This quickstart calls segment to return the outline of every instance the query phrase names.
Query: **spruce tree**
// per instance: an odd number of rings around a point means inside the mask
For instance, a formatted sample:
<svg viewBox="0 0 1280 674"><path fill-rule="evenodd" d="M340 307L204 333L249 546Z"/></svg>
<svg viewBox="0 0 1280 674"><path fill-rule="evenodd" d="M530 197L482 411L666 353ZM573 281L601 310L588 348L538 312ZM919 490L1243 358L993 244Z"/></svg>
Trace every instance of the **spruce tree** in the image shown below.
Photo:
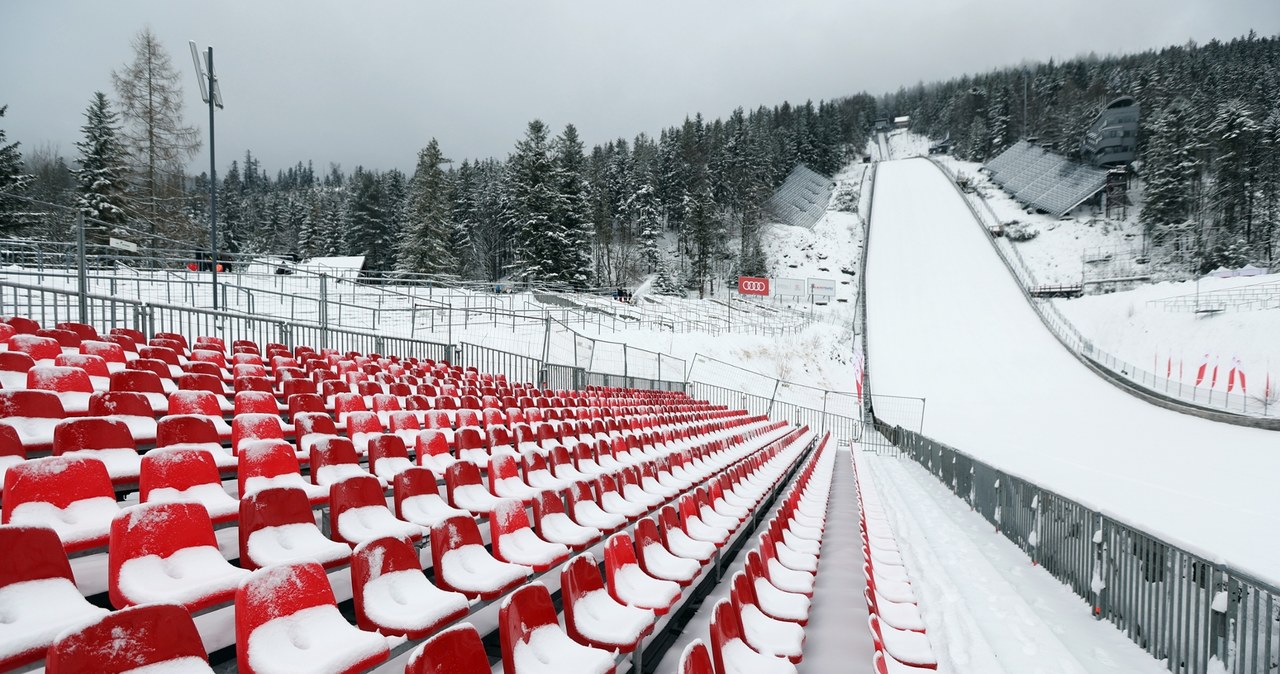
<svg viewBox="0 0 1280 674"><path fill-rule="evenodd" d="M1143 157L1143 169L1145 203L1140 218L1148 237L1156 244L1164 243L1170 235L1183 229L1183 225L1194 217L1196 205L1194 197L1202 168L1198 155L1197 133L1191 126L1187 106L1180 102L1159 113L1151 131Z"/></svg>
<svg viewBox="0 0 1280 674"><path fill-rule="evenodd" d="M1217 147L1217 156L1213 168L1215 186L1213 204L1217 212L1219 225L1232 236L1248 245L1254 243L1253 224L1258 152L1257 148L1261 127L1254 118L1254 112L1248 104L1240 100L1229 100L1220 105L1210 130Z"/></svg>
<svg viewBox="0 0 1280 674"><path fill-rule="evenodd" d="M516 237L515 258L517 276L530 281L561 282L568 280L560 276L560 267L556 262L561 252L570 246L566 234L558 225L556 216L560 207L555 181L555 165L550 152L547 126L536 118L528 124L525 138L517 143L515 152L508 163L504 215L509 231Z"/></svg>
<svg viewBox="0 0 1280 674"><path fill-rule="evenodd" d="M381 254L378 248L384 238L385 216L381 184L376 174L358 165L350 179L344 214L346 233L346 249L343 255L364 256L366 270L375 271Z"/></svg>
<svg viewBox="0 0 1280 674"><path fill-rule="evenodd" d="M128 209L125 151L119 140L118 114L111 110L106 94L96 91L84 115L87 121L81 128L84 138L77 143L80 168L74 172L77 180L77 207L85 216L99 222L86 224L87 231L94 232L97 243L106 243L105 237L123 235L123 231L111 228L112 225L125 225Z"/></svg>
<svg viewBox="0 0 1280 674"><path fill-rule="evenodd" d="M32 177L23 173L22 157L18 142L6 144L6 132L0 127L0 234L13 235L25 222L21 213L32 211L24 201L12 197L20 196L31 182ZM0 120L4 116L8 106L0 106Z"/></svg>
<svg viewBox="0 0 1280 674"><path fill-rule="evenodd" d="M569 123L554 143L555 157L555 185L557 193L555 220L555 228L563 237L565 245L558 250L548 251L556 254L556 268L559 278L577 288L586 288L592 280L591 261L591 246L594 228L591 218L587 184L585 180L585 158L583 154L583 146L573 125Z"/></svg>
<svg viewBox="0 0 1280 674"><path fill-rule="evenodd" d="M416 168L408 189L408 198L406 231L399 241L396 269L402 272L433 274L454 273L457 268L456 250L453 246L452 235L454 219L447 178L441 165L450 161L444 157L435 138L431 138L427 146L419 151Z"/></svg>

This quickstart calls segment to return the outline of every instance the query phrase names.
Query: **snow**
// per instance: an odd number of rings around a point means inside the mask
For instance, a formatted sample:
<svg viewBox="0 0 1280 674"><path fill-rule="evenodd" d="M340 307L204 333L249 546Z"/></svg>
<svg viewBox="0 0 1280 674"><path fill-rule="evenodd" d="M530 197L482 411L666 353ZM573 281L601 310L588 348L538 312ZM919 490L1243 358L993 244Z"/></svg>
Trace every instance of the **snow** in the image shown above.
<svg viewBox="0 0 1280 674"><path fill-rule="evenodd" d="M580 526L574 522L564 513L548 513L541 518L539 528L542 535L546 540L570 546L580 546L595 540L601 536L601 531L591 527Z"/></svg>
<svg viewBox="0 0 1280 674"><path fill-rule="evenodd" d="M425 533L422 527L396 518L384 504L352 508L342 511L337 517L336 527L339 534L344 540L354 544L385 536L400 538L421 538Z"/></svg>
<svg viewBox="0 0 1280 674"><path fill-rule="evenodd" d="M451 507L439 494L423 494L406 498L401 502L400 514L404 520L428 528L432 527L455 515L467 515L468 512Z"/></svg>
<svg viewBox="0 0 1280 674"><path fill-rule="evenodd" d="M754 650L741 639L734 639L724 643L721 649L724 667L724 674L787 674L796 672L796 667L786 659L760 653Z"/></svg>
<svg viewBox="0 0 1280 674"><path fill-rule="evenodd" d="M28 417L18 417L10 416L0 419L0 425L12 427L17 433L21 442L29 450L33 448L46 448L51 447L53 440L54 427L64 419L60 418Z"/></svg>
<svg viewBox="0 0 1280 674"><path fill-rule="evenodd" d="M249 634L247 647L249 664L259 674L292 674L296 672L323 673L345 672L358 663L387 652L388 646L386 639L375 633L359 630L345 620L334 605L323 605L309 608L267 622Z"/></svg>
<svg viewBox="0 0 1280 674"><path fill-rule="evenodd" d="M511 583L526 578L532 571L529 567L500 561L495 559L483 545L472 544L459 547L446 551L435 567L436 572L440 574L448 585L464 592L477 593L490 592Z"/></svg>
<svg viewBox="0 0 1280 674"><path fill-rule="evenodd" d="M469 605L466 597L458 593L441 590L431 583L420 570L403 570L388 573L373 579L364 585L363 607L366 614L376 625L398 632L411 632L425 630L451 615L467 609Z"/></svg>
<svg viewBox="0 0 1280 674"><path fill-rule="evenodd" d="M634 642L652 625L655 616L652 610L623 604L613 599L606 590L600 589L585 594L573 601L574 626L587 638L600 643L626 645Z"/></svg>
<svg viewBox="0 0 1280 674"><path fill-rule="evenodd" d="M716 547L713 543L690 538L682 529L674 528L666 531L666 539L672 553L678 556L696 560L708 560L716 552Z"/></svg>
<svg viewBox="0 0 1280 674"><path fill-rule="evenodd" d="M385 457L377 460L372 467L375 475L385 482L390 482L397 474L415 466L410 459L403 457Z"/></svg>
<svg viewBox="0 0 1280 674"><path fill-rule="evenodd" d="M249 476L245 481L244 493L239 496L242 498L270 488L297 488L305 491L310 499L327 498L329 491L327 487L309 483L298 473L284 473L270 477L260 476Z"/></svg>
<svg viewBox="0 0 1280 674"><path fill-rule="evenodd" d="M531 528L521 528L500 535L500 546L502 557L509 562L535 567L545 567L567 557L569 550L565 545L542 540Z"/></svg>
<svg viewBox="0 0 1280 674"><path fill-rule="evenodd" d="M762 609L767 613L782 619L797 621L808 619L810 607L810 600L805 595L782 590L776 587L765 578L755 578L754 589Z"/></svg>
<svg viewBox="0 0 1280 674"><path fill-rule="evenodd" d="M109 530L112 521L121 509L113 497L102 496L71 502L64 510L47 502L33 501L22 503L13 508L7 524L43 526L54 529L65 546L104 537Z"/></svg>
<svg viewBox="0 0 1280 674"><path fill-rule="evenodd" d="M636 564L629 564L618 569L613 575L613 585L618 599L630 605L642 608L666 609L680 594L680 586L674 582L657 579L647 574Z"/></svg>
<svg viewBox="0 0 1280 674"><path fill-rule="evenodd" d="M604 531L611 530L621 525L628 520L622 515L604 511L594 501L584 500L574 504L574 517L580 525Z"/></svg>
<svg viewBox="0 0 1280 674"><path fill-rule="evenodd" d="M1107 383L1075 359L1046 331L944 175L925 160L914 159L880 165L867 281L870 372L875 393L926 397L929 405L923 432L982 460L1169 541L1251 571L1265 579L1280 579L1280 538L1256 534L1269 529L1280 509L1280 493L1270 484L1280 468L1274 433L1212 422L1154 407ZM1205 460L1204 447L1215 447L1221 460Z"/></svg>
<svg viewBox="0 0 1280 674"><path fill-rule="evenodd" d="M249 571L230 565L215 546L196 546L181 549L166 557L147 555L126 560L120 568L117 582L122 595L134 603L152 603L157 602L193 604L213 595L234 591L241 580L249 575Z"/></svg>
<svg viewBox="0 0 1280 674"><path fill-rule="evenodd" d="M521 674L561 674L567 671L584 674L604 674L612 671L615 663L611 653L579 644L571 639L559 626L548 625L532 630L527 641L518 641L513 648L514 665Z"/></svg>
<svg viewBox="0 0 1280 674"><path fill-rule="evenodd" d="M261 528L251 533L246 542L249 557L260 567L307 561L315 561L323 565L348 558L351 552L349 546L326 537L313 523L295 523Z"/></svg>
<svg viewBox="0 0 1280 674"><path fill-rule="evenodd" d="M206 660L200 657L192 656L186 656L146 665L121 672L121 674L201 674L213 672Z"/></svg>
<svg viewBox="0 0 1280 674"><path fill-rule="evenodd" d="M805 629L797 623L772 619L753 604L744 604L740 615L746 641L760 652L778 656L788 657L801 655L805 636Z"/></svg>
<svg viewBox="0 0 1280 674"><path fill-rule="evenodd" d="M108 448L106 449L93 449L75 450L63 453L62 456L77 458L88 458L100 460L105 466L109 476L113 481L124 479L137 479L140 473L141 457L134 448Z"/></svg>
<svg viewBox="0 0 1280 674"><path fill-rule="evenodd" d="M661 543L653 542L646 546L641 551L647 570L656 578L682 582L690 581L697 575L701 567L697 561L674 555Z"/></svg>
<svg viewBox="0 0 1280 674"><path fill-rule="evenodd" d="M65 578L44 578L10 584L0 588L0 651L0 661L29 650L46 647L62 631L80 627L107 615L106 610L88 603L74 584Z"/></svg>
<svg viewBox="0 0 1280 674"><path fill-rule="evenodd" d="M238 515L239 509L239 501L231 495L218 483L196 484L182 491L171 487L152 488L148 494L148 502L168 502L187 501L199 503L204 505L209 514L210 518L216 520L233 514Z"/></svg>
<svg viewBox="0 0 1280 674"><path fill-rule="evenodd" d="M455 506L476 513L490 513L503 504L505 500L495 496L491 493L484 486L476 484L468 484L455 487L452 492L453 501Z"/></svg>
<svg viewBox="0 0 1280 674"><path fill-rule="evenodd" d="M352 463L338 463L317 467L315 474L315 484L323 487L327 487L350 478L367 476L370 474L359 465Z"/></svg>

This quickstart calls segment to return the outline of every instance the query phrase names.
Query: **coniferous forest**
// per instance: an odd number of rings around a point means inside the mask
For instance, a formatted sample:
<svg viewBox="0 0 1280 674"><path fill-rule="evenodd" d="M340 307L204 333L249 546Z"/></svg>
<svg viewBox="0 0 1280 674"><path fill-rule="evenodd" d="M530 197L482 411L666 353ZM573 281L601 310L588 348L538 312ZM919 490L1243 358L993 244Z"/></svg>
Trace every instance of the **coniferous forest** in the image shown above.
<svg viewBox="0 0 1280 674"><path fill-rule="evenodd" d="M217 185L187 171L201 134L181 120L177 71L155 36L145 29L135 39L135 61L114 72L115 96L85 91L84 125L71 158L48 146L28 148L5 138L0 116L0 236L69 241L75 211L89 217L92 241L118 235L171 251L208 248L209 189L217 189L220 247L229 253L292 256L364 255L370 273L437 275L489 283L507 279L580 287L631 285L654 273L658 290L699 289L715 278L767 272L761 248L762 204L798 162L829 176L860 155L876 118L910 114L914 130L936 138L951 137L959 156L983 162L1026 135L1066 155L1077 155L1084 131L1104 104L1118 95L1135 95L1142 107L1135 195L1143 205L1141 219L1153 241L1192 239L1196 249L1187 264L1271 263L1280 229L1280 38L1248 37L1121 56L1093 56L1022 66L902 89L879 98L863 93L836 100L734 110L725 117L693 116L652 136L622 138L587 148L572 125L554 130L535 118L506 158L448 157L448 138L424 138L412 173L368 167L314 166L310 160L270 170L249 151L219 169ZM137 72L172 73L171 78L151 77L142 91Z"/></svg>

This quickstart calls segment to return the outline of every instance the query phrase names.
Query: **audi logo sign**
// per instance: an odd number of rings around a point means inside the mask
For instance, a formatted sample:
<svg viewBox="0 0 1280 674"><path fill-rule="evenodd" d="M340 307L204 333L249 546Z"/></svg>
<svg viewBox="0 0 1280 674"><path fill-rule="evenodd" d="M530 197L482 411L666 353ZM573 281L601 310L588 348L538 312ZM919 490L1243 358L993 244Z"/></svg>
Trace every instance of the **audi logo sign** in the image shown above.
<svg viewBox="0 0 1280 674"><path fill-rule="evenodd" d="M739 277L738 286L739 293L745 295L751 295L768 296L770 293L770 283L768 278L750 277Z"/></svg>

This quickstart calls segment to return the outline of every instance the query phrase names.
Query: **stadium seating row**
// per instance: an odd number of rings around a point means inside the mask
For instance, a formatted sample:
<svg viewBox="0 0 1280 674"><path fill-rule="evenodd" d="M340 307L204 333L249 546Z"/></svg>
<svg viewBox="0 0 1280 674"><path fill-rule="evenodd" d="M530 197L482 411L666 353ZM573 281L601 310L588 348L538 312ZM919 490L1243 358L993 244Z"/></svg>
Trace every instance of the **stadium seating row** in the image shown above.
<svg viewBox="0 0 1280 674"><path fill-rule="evenodd" d="M681 655L679 667L680 674L735 674L741 672L765 674L793 674L803 655L804 631L815 586L830 491L834 451L828 450L824 439L759 538L757 547L747 553L746 569L732 577L729 597L714 605L709 638L710 646L700 640L693 641Z"/></svg>

